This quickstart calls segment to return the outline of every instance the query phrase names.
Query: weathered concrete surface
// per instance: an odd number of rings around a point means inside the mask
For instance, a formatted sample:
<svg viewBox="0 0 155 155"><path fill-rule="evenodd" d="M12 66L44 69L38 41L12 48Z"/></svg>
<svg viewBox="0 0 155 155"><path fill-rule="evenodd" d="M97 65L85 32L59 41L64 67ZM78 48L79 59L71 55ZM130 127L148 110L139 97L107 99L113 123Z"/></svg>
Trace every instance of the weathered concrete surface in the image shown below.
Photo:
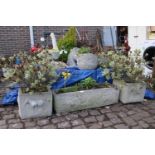
<svg viewBox="0 0 155 155"><path fill-rule="evenodd" d="M120 97L119 97L121 102L123 103L127 103L142 102L144 101L144 96L146 88L146 87L145 83L128 83L122 84L118 81L116 81L114 80L113 84L118 88L120 89Z"/></svg>
<svg viewBox="0 0 155 155"><path fill-rule="evenodd" d="M51 53L53 60L58 60L60 56L60 55L59 51L55 51L57 52L51 52Z"/></svg>
<svg viewBox="0 0 155 155"><path fill-rule="evenodd" d="M51 116L52 114L52 93L51 91L47 92L39 93L31 95L29 94L22 94L20 89L18 96L18 97L17 101L18 99L19 111L20 116L22 119L29 118L40 117L47 116Z"/></svg>
<svg viewBox="0 0 155 155"><path fill-rule="evenodd" d="M98 65L98 59L96 55L91 53L88 53L84 54L79 54L77 60L77 66L81 69L96 69Z"/></svg>
<svg viewBox="0 0 155 155"><path fill-rule="evenodd" d="M67 65L73 67L77 66L77 60L79 48L76 47L72 49L71 50L68 56Z"/></svg>
<svg viewBox="0 0 155 155"><path fill-rule="evenodd" d="M88 90L73 92L66 93L60 94L54 94L54 108L57 113L63 112L67 112L80 110L90 108L94 108L108 105L116 103L118 103L119 91L118 89L112 88L103 88L99 89L96 89Z"/></svg>

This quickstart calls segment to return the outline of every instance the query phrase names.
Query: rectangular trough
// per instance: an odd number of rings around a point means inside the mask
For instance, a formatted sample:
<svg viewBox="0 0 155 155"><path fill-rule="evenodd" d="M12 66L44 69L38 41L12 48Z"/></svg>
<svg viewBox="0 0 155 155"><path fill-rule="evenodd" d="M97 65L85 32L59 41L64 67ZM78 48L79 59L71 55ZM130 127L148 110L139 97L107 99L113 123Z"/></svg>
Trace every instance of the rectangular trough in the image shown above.
<svg viewBox="0 0 155 155"><path fill-rule="evenodd" d="M54 108L57 113L65 112L69 112L74 111L85 109L92 108L100 107L110 105L116 103L118 103L119 94L119 90L115 88L102 88L98 89L85 90L81 91L73 92L58 94L54 93Z"/></svg>
<svg viewBox="0 0 155 155"><path fill-rule="evenodd" d="M19 114L22 119L29 118L43 117L47 116L51 116L52 114L52 109L53 105L52 99L53 99L52 95L52 91L49 90L49 92L35 93L33 95L27 94L23 94L20 89L18 93L18 95L17 101L18 101L19 110Z"/></svg>
<svg viewBox="0 0 155 155"><path fill-rule="evenodd" d="M131 103L142 102L144 101L144 97L146 88L146 84L144 83L123 83L123 84L119 81L114 80L113 84L119 89L120 89L120 96L119 98L121 102L125 104L127 103Z"/></svg>

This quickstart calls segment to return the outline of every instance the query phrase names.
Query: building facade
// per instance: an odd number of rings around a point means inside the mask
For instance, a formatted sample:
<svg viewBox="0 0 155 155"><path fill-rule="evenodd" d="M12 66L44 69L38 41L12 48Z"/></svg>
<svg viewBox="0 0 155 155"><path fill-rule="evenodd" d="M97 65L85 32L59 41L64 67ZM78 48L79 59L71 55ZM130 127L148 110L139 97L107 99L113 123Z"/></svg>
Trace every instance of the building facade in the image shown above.
<svg viewBox="0 0 155 155"><path fill-rule="evenodd" d="M0 26L0 55L10 55L17 52L22 51L26 51L30 50L31 46L30 31L29 26ZM33 26L33 32L34 44L40 43L40 37L41 37L47 32L52 32L62 34L67 30L68 30L69 26ZM102 31L103 27L101 26L79 26L76 28L80 31L82 29L83 29L88 32L87 33L88 38L91 44L95 44L96 42L96 31L97 29L101 29ZM59 37L58 35L57 37Z"/></svg>

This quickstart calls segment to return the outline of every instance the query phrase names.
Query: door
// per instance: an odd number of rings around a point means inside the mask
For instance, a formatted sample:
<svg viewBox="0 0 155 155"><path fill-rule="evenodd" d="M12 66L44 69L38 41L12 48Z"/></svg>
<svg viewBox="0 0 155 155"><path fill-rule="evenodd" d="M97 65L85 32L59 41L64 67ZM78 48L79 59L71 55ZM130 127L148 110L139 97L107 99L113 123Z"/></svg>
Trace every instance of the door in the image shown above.
<svg viewBox="0 0 155 155"><path fill-rule="evenodd" d="M110 46L116 48L117 41L116 34L117 34L116 31L116 27L114 26L104 26L103 31L103 45L106 46Z"/></svg>

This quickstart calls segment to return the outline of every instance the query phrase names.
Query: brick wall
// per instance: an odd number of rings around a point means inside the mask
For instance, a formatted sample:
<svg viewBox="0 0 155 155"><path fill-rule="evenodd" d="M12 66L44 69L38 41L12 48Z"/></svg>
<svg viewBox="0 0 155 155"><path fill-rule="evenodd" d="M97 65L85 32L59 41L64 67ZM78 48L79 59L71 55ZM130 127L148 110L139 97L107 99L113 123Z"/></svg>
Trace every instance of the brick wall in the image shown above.
<svg viewBox="0 0 155 155"><path fill-rule="evenodd" d="M66 30L70 27L68 26L34 26L33 28L34 32L34 36L35 44L40 42L40 37L43 36L44 32L57 32L63 34L64 30ZM88 34L88 38L90 42L90 43L94 44L95 42L95 37L97 28L99 28L101 30L104 28L101 26L87 26L85 27L81 26L77 26L78 31L79 31L83 28L85 28L87 30ZM59 38L59 36L56 37Z"/></svg>
<svg viewBox="0 0 155 155"><path fill-rule="evenodd" d="M21 50L28 50L30 46L29 28L28 26L27 26L0 26L0 53L1 55L6 54L4 55L9 55Z"/></svg>
<svg viewBox="0 0 155 155"><path fill-rule="evenodd" d="M29 27L27 26L0 26L0 55L8 55L12 54L21 50L26 50L26 51L30 49L30 40ZM40 43L40 37L43 36L44 32L57 32L62 34L64 30L68 29L70 27L68 26L33 26L34 38L35 45L36 43ZM86 26L85 29L87 29L88 33L88 37L89 41L93 44L95 43L95 37L97 28L101 29L102 31L103 27L101 26ZM79 30L83 27L80 26L77 26L78 31Z"/></svg>

